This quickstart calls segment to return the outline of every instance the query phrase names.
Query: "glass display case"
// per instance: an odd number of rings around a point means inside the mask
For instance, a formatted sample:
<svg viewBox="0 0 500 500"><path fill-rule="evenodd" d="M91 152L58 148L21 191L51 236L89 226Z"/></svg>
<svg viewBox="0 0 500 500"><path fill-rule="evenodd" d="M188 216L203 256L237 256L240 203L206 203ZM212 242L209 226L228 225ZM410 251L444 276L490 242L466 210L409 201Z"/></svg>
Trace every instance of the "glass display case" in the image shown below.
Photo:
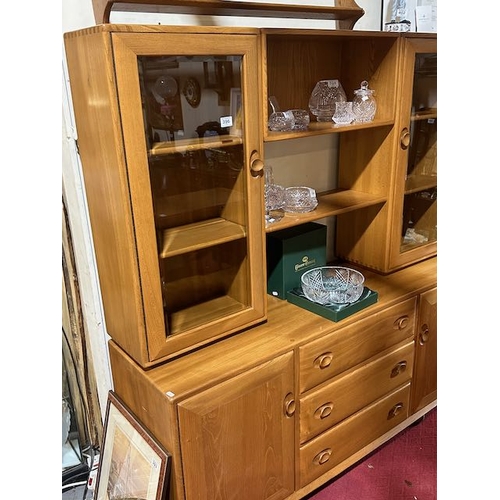
<svg viewBox="0 0 500 500"><path fill-rule="evenodd" d="M110 335L143 366L181 354L265 319L263 228L263 191L259 100L258 95L258 31L251 29L224 30L197 28L175 30L149 26L125 27L107 25L66 37L66 46L82 162L107 325Z"/></svg>
<svg viewBox="0 0 500 500"><path fill-rule="evenodd" d="M401 102L401 132L399 150L396 157L400 176L399 182L395 184L395 223L398 234L393 233L391 263L393 267L409 264L435 254L437 250L437 49L436 38L429 38L424 35L412 34L404 38L403 98Z"/></svg>

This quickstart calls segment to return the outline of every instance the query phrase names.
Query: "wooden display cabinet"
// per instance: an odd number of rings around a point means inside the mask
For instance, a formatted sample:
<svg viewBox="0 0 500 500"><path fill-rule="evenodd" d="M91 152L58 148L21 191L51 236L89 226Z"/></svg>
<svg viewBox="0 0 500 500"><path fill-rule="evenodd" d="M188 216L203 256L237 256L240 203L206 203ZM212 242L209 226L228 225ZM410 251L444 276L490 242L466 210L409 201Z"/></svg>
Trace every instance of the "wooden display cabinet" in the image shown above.
<svg viewBox="0 0 500 500"><path fill-rule="evenodd" d="M411 211L414 230L435 226L436 199L434 110L421 109L420 102L432 89L436 37L383 32L120 25L104 25L64 35L78 137L110 345L110 355L115 391L172 456L171 499L176 500L244 498L250 500L299 500L355 463L436 406L435 339L436 238L408 249L401 235ZM266 233L327 217L337 219L335 254L363 272L367 287L378 292L378 302L336 323L266 293ZM305 141L324 134L339 134L338 188L318 195L318 208L306 214L289 214L265 228L262 172L266 145L278 141ZM313 121L306 132L271 132L267 130L268 97L275 94L283 109L306 108L312 88L320 79L339 79L349 97L364 79L375 92L378 110L373 122L341 126ZM413 75L424 73L428 63L431 83L419 88Z"/></svg>
<svg viewBox="0 0 500 500"><path fill-rule="evenodd" d="M260 133L258 29L237 29L177 28L104 25L64 35L78 135L78 145L82 163L107 327L110 336L143 367L171 358L262 321L266 319L263 213L261 171L262 138ZM207 75L204 65L215 69Z"/></svg>

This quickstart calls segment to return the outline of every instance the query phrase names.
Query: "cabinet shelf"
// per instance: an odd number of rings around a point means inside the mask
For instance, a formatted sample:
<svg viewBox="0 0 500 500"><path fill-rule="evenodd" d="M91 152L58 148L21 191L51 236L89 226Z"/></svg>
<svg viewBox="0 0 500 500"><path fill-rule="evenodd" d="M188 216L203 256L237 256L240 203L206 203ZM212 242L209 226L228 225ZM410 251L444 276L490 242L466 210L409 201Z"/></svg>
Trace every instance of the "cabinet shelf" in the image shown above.
<svg viewBox="0 0 500 500"><path fill-rule="evenodd" d="M169 334L174 335L178 333L187 331L202 324L207 324L222 317L240 312L248 307L227 295L222 296L170 314L170 329Z"/></svg>
<svg viewBox="0 0 500 500"><path fill-rule="evenodd" d="M132 4L135 11L141 10L140 5L147 6L152 3L157 6L161 6L173 14L235 16L246 17L250 16L267 17L278 17L305 19L336 20L341 22L341 26L345 28L352 28L357 20L364 15L364 10L356 4L355 0L343 0L342 6L332 6L291 5L272 3L264 3L247 1L242 2L223 0L156 0L152 2L148 0L92 0L96 23L109 23L110 13L115 5L121 5L121 10L125 10Z"/></svg>
<svg viewBox="0 0 500 500"><path fill-rule="evenodd" d="M386 201L386 197L352 190L333 190L318 194L318 205L316 209L310 212L301 214L291 213L285 212L285 216L280 220L265 228L268 233L307 222L317 220L325 217L342 214L363 208L383 203Z"/></svg>
<svg viewBox="0 0 500 500"><path fill-rule="evenodd" d="M338 125L332 122L310 122L308 130L304 131L275 132L267 131L263 142L269 142L300 138L335 133L340 133L368 129L376 127L390 126L394 125L394 120L377 120L367 123L356 123L345 125Z"/></svg>
<svg viewBox="0 0 500 500"><path fill-rule="evenodd" d="M405 195L429 189L433 189L437 187L437 176L427 175L414 175L416 176L411 176L406 179L405 188Z"/></svg>
<svg viewBox="0 0 500 500"><path fill-rule="evenodd" d="M171 142L167 141L154 143L149 151L149 156L156 156L177 153L183 153L193 151L204 150L214 148L223 148L242 144L242 138L238 136L225 135L221 136L217 136L200 138L195 138L173 141Z"/></svg>
<svg viewBox="0 0 500 500"><path fill-rule="evenodd" d="M426 109L420 110L414 113L411 117L411 121L418 121L437 118L437 108L428 108L430 109Z"/></svg>
<svg viewBox="0 0 500 500"><path fill-rule="evenodd" d="M246 236L244 227L222 218L216 218L205 221L182 226L162 231L161 246L159 254L160 258L166 258L185 253L190 252L244 238Z"/></svg>

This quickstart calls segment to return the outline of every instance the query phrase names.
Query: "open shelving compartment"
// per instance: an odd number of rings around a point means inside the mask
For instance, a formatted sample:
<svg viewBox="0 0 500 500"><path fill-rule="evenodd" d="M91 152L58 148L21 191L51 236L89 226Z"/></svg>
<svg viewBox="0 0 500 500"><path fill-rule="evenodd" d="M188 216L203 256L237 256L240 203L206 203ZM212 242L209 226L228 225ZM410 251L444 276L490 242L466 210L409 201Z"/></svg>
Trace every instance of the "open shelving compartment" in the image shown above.
<svg viewBox="0 0 500 500"><path fill-rule="evenodd" d="M390 196L391 162L393 151L400 44L397 34L377 32L363 33L346 30L302 30L268 29L263 31L262 47L264 75L262 94L264 143L302 139L328 134L337 134L339 138L339 151L337 185L335 189L317 193L318 205L312 212L301 214L286 213L282 219L266 227L266 232L271 232L307 222L335 216L337 220L337 256L344 259L353 247L360 244L360 236L365 232L386 231L388 201ZM283 110L298 108L308 110L309 98L317 80L338 79L350 100L362 81L367 79L370 88L374 89L377 102L377 111L374 121L367 123L354 123L342 126L329 122L318 122L312 117L307 131L274 132L267 129L267 122L270 111L267 98L275 95Z"/></svg>

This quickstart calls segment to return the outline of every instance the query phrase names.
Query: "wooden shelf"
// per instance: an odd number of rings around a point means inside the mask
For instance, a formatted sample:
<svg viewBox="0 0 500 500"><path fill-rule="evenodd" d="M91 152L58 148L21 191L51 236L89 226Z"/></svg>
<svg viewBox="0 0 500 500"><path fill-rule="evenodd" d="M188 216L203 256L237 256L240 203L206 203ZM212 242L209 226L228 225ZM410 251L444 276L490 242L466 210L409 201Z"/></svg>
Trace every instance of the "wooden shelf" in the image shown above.
<svg viewBox="0 0 500 500"><path fill-rule="evenodd" d="M181 310L170 315L170 335L174 335L178 333L183 333L193 328L207 324L219 318L244 310L247 306L237 301L229 296L224 296Z"/></svg>
<svg viewBox="0 0 500 500"><path fill-rule="evenodd" d="M242 138L238 136L223 135L225 136L216 136L200 138L187 139L183 140L160 142L154 143L148 154L151 156L156 156L170 154L179 152L183 153L191 151L203 150L215 148L223 148L242 144Z"/></svg>
<svg viewBox="0 0 500 500"><path fill-rule="evenodd" d="M385 197L357 191L349 190L334 190L318 194L318 205L316 209L310 212L301 214L289 213L285 212L285 216L281 220L271 224L266 227L266 233L272 232L307 222L316 220L333 215L337 215L363 208L383 203L387 200Z"/></svg>
<svg viewBox="0 0 500 500"><path fill-rule="evenodd" d="M313 19L339 21L339 27L343 29L352 29L357 20L364 15L364 10L356 4L355 0L336 0L337 6L328 7L324 6L294 5L235 1L227 0L92 0L96 24L109 23L111 10L117 5L122 5L122 10L130 10L130 5L134 5L134 11L147 11L147 6L163 6L169 13L176 14L212 15L226 16Z"/></svg>
<svg viewBox="0 0 500 500"><path fill-rule="evenodd" d="M185 253L237 240L245 237L246 233L244 227L221 218L217 218L197 223L195 223L171 229L164 230L162 234L162 247L159 254L160 258L166 258Z"/></svg>
<svg viewBox="0 0 500 500"><path fill-rule="evenodd" d="M411 117L411 121L418 121L430 119L436 119L437 117L437 108L429 108L431 109L420 110L414 113Z"/></svg>
<svg viewBox="0 0 500 500"><path fill-rule="evenodd" d="M437 187L437 176L423 175L419 175L417 176L411 176L407 178L405 185L405 195L410 194L428 189L433 189Z"/></svg>
<svg viewBox="0 0 500 500"><path fill-rule="evenodd" d="M264 142L270 142L307 137L336 133L340 133L385 126L390 126L394 125L394 120L377 120L367 123L355 123L347 125L338 125L332 122L310 122L308 130L302 131L297 131L281 132L265 131Z"/></svg>

